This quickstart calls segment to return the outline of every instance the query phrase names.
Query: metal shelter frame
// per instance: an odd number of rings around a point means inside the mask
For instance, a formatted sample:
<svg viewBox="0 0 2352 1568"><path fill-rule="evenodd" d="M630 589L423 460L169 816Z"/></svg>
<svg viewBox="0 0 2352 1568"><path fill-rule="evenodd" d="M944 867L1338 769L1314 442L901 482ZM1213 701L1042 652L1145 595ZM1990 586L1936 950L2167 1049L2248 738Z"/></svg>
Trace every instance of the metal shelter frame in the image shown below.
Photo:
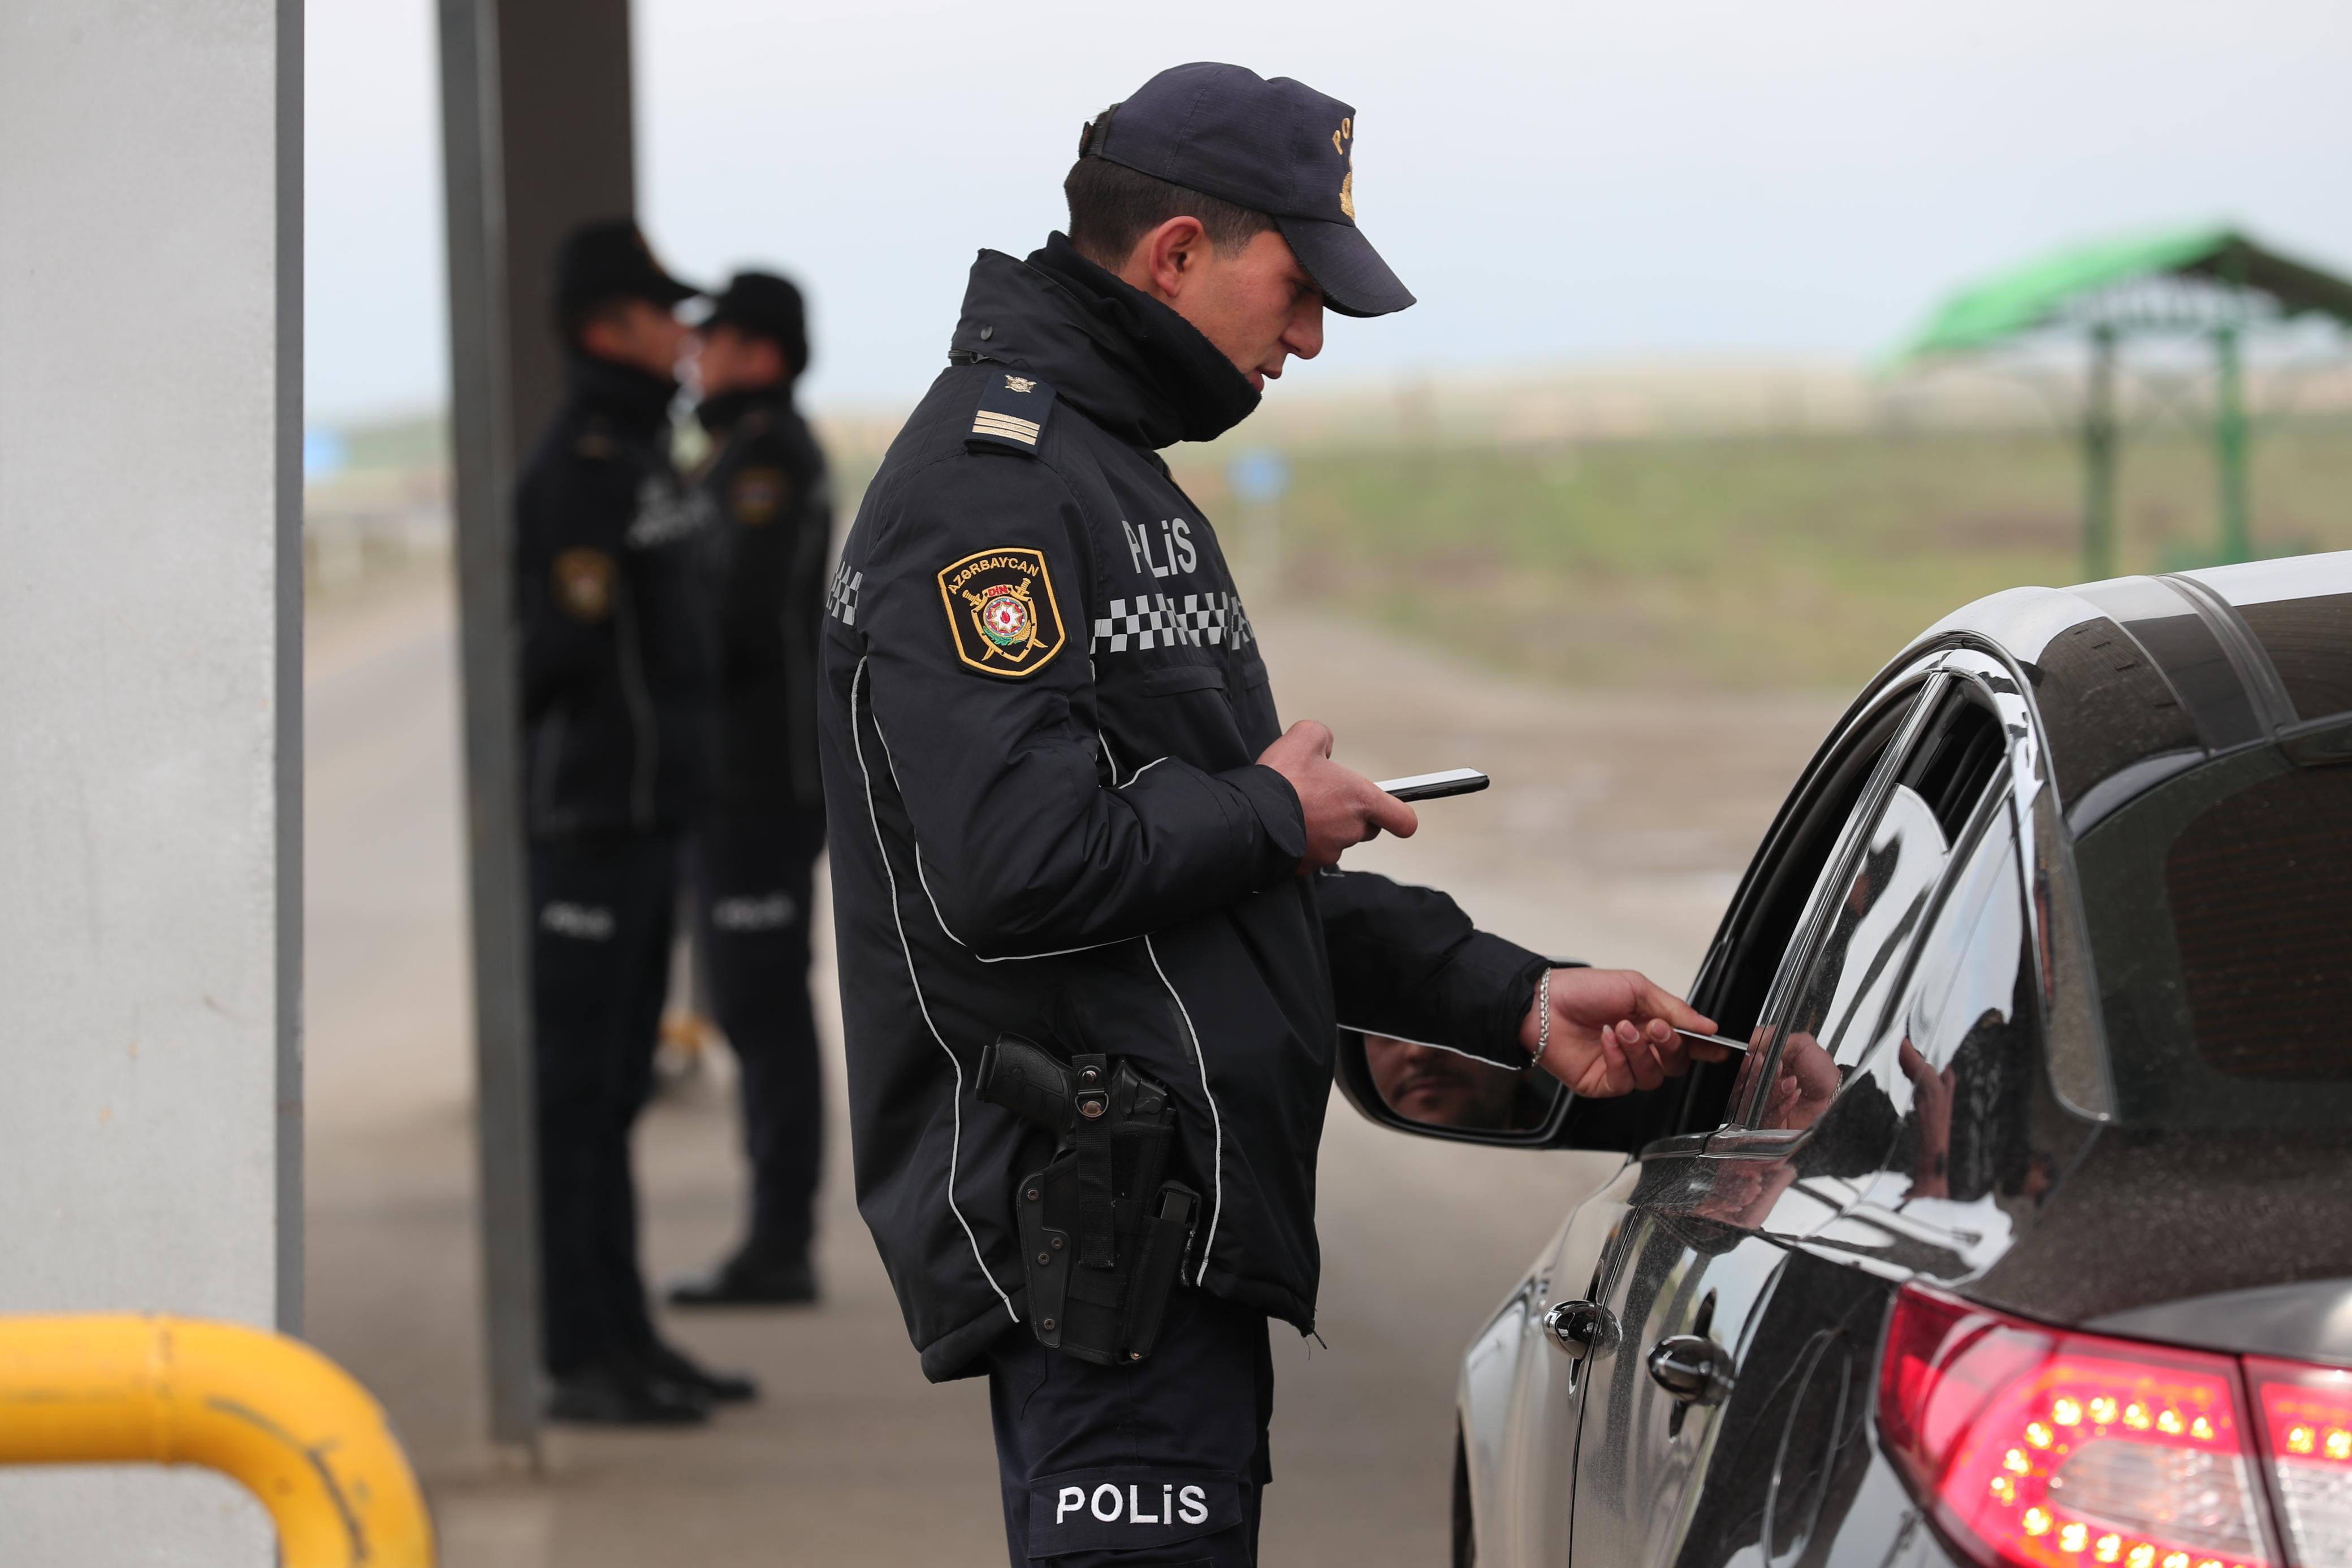
<svg viewBox="0 0 2352 1568"><path fill-rule="evenodd" d="M2219 525L2215 560L2228 562L2252 559L2250 434L2244 388L2244 345L2252 333L2305 316L2326 317L2352 329L2352 281L2271 250L2231 227L2210 225L2072 247L1968 287L1950 297L1895 358L1898 364L1986 351L2017 340L2053 332L2083 335L2088 349L2081 420L2084 455L2083 570L2089 580L2111 577L2116 570L2116 497L2120 444L2117 385L2122 347L2129 339L2206 339L2211 345L2215 372L2213 423Z"/></svg>

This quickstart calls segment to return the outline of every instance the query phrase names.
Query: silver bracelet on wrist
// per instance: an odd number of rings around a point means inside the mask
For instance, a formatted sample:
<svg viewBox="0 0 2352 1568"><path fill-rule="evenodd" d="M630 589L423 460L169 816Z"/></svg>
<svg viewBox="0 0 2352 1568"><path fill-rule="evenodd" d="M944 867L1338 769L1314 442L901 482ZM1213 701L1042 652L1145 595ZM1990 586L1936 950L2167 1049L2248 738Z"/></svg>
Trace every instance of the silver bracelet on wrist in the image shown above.
<svg viewBox="0 0 2352 1568"><path fill-rule="evenodd" d="M1549 987L1551 968L1548 964L1539 977L1537 998L1538 1016L1538 1038L1530 1060L1530 1067L1541 1067L1548 1050L1551 1020L1549 1004Z"/></svg>

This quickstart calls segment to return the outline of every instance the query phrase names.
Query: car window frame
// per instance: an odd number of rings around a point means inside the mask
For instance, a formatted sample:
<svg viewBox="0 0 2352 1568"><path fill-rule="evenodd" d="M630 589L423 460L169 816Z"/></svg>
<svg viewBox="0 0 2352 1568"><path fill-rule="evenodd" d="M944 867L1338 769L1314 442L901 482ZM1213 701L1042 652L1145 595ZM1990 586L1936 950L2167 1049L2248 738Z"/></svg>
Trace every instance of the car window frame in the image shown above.
<svg viewBox="0 0 2352 1568"><path fill-rule="evenodd" d="M1991 706L2007 736L2011 808L2028 895L2027 916L2033 943L2044 1070L2053 1092L2063 1110L2088 1122L2113 1121L2116 1101L2080 881L2073 852L2074 837L2057 786L2046 727L2031 696L2035 672L1988 640L1959 633L1938 657L1938 668L1974 683Z"/></svg>
<svg viewBox="0 0 2352 1568"><path fill-rule="evenodd" d="M1817 825L1808 821L1824 793L1844 787L1847 764L1855 749L1874 745L1881 748L1862 788L1865 789L1898 740L1941 656L1933 656L1892 664L1861 693L1822 743L1780 808L1748 862L1699 967L1689 995L1704 1009L1720 1009L1752 956L1747 950L1749 928L1769 919L1779 897L1780 869L1812 845ZM1654 1124L1658 1135L1625 1145L1639 1156L1695 1152L1724 1122L1724 1114L1707 1108L1737 1062L1702 1066L1685 1078L1671 1114ZM1833 831L1843 834L1854 811L1851 806ZM1801 910L1791 928L1791 941L1806 917ZM1772 960L1777 966L1789 943L1785 940ZM1737 1014L1724 1021L1737 1031ZM1882 737L1876 733L1891 721L1893 727ZM1837 852L1834 841L1823 861Z"/></svg>
<svg viewBox="0 0 2352 1568"><path fill-rule="evenodd" d="M2010 804L2028 898L2045 1072L2062 1108L2091 1123L2114 1120L2114 1097L2072 841L2054 777L2046 726L2031 695L2036 673L1990 639L1958 630L1942 634L1886 666L1853 704L1819 748L1780 810L1746 870L1697 972L1690 995L1701 1008L1718 1007L1748 956L1741 951L1747 928L1766 917L1778 869L1805 846L1797 836L1822 790L1832 787L1848 751L1898 705L1904 715L1885 745L1891 755L1907 726L1933 710L1921 706L1930 682L1938 674L1971 683L1991 707L2005 735ZM1628 1140L1636 1158L1693 1153L1722 1144L1731 1127L1729 1104L1710 1115L1706 1077L1726 1067L1693 1071L1657 1138ZM1872 771L1888 764L1884 753Z"/></svg>
<svg viewBox="0 0 2352 1568"><path fill-rule="evenodd" d="M1939 668L1928 670L1846 820L1811 893L1794 934L1777 964L1756 1024L1759 1032L1784 1019L1795 989L1811 972L1845 891L1910 758L1950 688L1950 677ZM1780 1042L1776 1036L1762 1068L1752 1076L1743 1097L1737 1089L1716 1132L1773 1137L1775 1145L1793 1141L1802 1130L1758 1129L1750 1123L1776 1074ZM1912 947L1906 947L1898 962L1907 974ZM1949 861L1929 899L1938 899Z"/></svg>
<svg viewBox="0 0 2352 1568"><path fill-rule="evenodd" d="M2028 919L2034 936L2035 975L2045 1053L2053 1037L2057 991L2053 945L2070 935L2051 930L2050 905L2073 894L2071 856L2064 857L2065 876L2053 879L2050 833L2055 812L2039 724L2015 670L1979 649L1961 647L1933 653L1916 665L1926 676L1843 829L1801 924L1804 949L1792 940L1776 973L1758 1022L1759 1029L1784 1021L1790 993L1811 972L1835 906L1896 784L1908 770L1935 716L1948 697L1975 701L1990 709L2004 736L2004 760L1969 807L1961 832L1953 837L1919 931L1899 960L1900 975L1890 993L1890 1005L1898 1005L1917 961L1919 940L1931 931L1982 832L1980 821L1996 802L2005 802L2012 815L2021 881L2041 896L2029 898ZM1757 1153L1792 1148L1811 1129L1760 1128L1751 1124L1777 1072L1780 1041L1775 1038L1769 1060L1704 1143L1709 1153ZM1873 1028L1871 1051L1884 1019ZM2072 936L2083 934L2078 918Z"/></svg>

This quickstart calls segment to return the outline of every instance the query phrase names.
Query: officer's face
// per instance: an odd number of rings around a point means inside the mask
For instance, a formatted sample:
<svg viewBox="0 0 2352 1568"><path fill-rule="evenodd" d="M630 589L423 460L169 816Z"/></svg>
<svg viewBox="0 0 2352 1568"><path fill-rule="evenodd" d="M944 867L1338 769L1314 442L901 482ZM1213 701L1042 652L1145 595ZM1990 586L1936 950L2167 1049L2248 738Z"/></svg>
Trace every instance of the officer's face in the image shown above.
<svg viewBox="0 0 2352 1568"><path fill-rule="evenodd" d="M712 327L701 334L696 360L698 386L705 398L741 389L772 385L783 378L782 350L772 340L763 337L750 337L725 324Z"/></svg>
<svg viewBox="0 0 2352 1568"><path fill-rule="evenodd" d="M1277 231L1255 235L1245 246L1220 253L1203 235L1159 269L1160 296L1203 334L1262 392L1266 380L1279 378L1287 358L1313 359L1323 346L1322 296Z"/></svg>
<svg viewBox="0 0 2352 1568"><path fill-rule="evenodd" d="M693 336L690 329L677 319L672 310L645 299L622 300L614 308L592 319L582 329L581 342L592 355L663 377L674 376Z"/></svg>

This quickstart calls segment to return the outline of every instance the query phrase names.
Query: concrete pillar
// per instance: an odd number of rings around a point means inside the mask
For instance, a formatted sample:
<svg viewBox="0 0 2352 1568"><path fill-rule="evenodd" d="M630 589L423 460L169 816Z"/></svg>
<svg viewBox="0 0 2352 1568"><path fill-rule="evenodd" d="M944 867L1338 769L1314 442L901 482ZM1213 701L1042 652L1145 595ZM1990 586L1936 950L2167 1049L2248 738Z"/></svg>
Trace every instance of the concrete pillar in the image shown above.
<svg viewBox="0 0 2352 1568"><path fill-rule="evenodd" d="M517 444L526 449L552 413L561 392L562 358L553 335L549 263L556 245L568 230L588 219L632 215L635 208L630 0L496 0L503 195L510 430Z"/></svg>
<svg viewBox="0 0 2352 1568"><path fill-rule="evenodd" d="M299 1330L301 1260L299 998L301 9L298 0L44 0L0 6L0 1311L168 1310ZM0 1474L0 1553L12 1567L268 1563L273 1552L266 1517L239 1490L208 1475L125 1469Z"/></svg>
<svg viewBox="0 0 2352 1568"><path fill-rule="evenodd" d="M510 492L518 449L533 440L561 395L562 357L553 334L549 262L560 237L583 220L633 214L634 184L629 0L438 0L451 308L452 424L464 706L488 1399L491 1437L504 1445L535 1446L540 1396L527 945L512 635Z"/></svg>

